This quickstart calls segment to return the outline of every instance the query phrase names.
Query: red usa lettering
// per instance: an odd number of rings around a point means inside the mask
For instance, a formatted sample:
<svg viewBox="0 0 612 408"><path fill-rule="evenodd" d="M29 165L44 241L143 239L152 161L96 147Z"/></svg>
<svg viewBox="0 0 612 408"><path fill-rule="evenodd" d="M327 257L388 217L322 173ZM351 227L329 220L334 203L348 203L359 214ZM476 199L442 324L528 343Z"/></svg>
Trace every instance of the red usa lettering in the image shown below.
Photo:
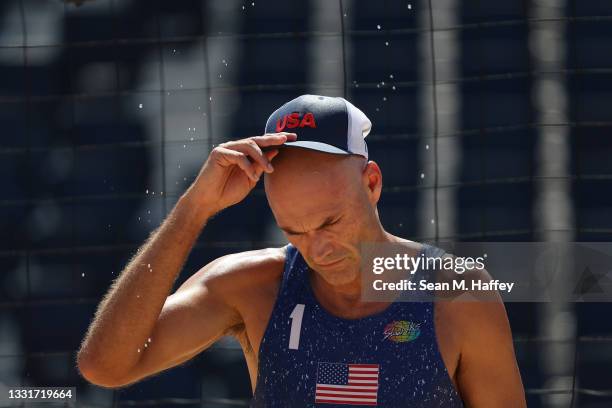
<svg viewBox="0 0 612 408"><path fill-rule="evenodd" d="M313 114L308 111L302 118L299 113L295 112L284 116L277 121L276 128L276 132L281 132L283 129L288 128L290 129L298 127L302 128L307 126L312 128L316 128L315 118Z"/></svg>

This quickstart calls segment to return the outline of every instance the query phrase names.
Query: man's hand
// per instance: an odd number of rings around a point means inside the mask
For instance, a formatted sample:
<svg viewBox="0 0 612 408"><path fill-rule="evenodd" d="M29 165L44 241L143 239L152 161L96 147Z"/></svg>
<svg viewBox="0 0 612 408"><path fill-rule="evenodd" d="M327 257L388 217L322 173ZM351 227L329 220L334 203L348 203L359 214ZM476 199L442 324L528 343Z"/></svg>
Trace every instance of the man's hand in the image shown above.
<svg viewBox="0 0 612 408"><path fill-rule="evenodd" d="M214 213L239 202L253 189L263 172L272 173L273 169L271 161L278 153L277 147L288 141L296 141L297 135L290 133L277 133L275 134L267 134L224 143L213 149L190 190L197 192L197 196L201 198L203 207L210 209Z"/></svg>

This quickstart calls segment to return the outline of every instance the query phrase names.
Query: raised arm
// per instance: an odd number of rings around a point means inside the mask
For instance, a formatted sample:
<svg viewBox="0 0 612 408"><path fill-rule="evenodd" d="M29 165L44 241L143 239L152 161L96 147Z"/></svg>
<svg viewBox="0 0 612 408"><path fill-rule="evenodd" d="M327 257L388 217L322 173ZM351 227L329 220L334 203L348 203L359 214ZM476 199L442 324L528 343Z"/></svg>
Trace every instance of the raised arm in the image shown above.
<svg viewBox="0 0 612 408"><path fill-rule="evenodd" d="M191 279L172 296L168 296L185 260L209 217L222 209L241 201L252 189L263 172L273 172L270 162L279 150L273 148L296 137L292 134L271 134L226 143L214 148L197 178L170 213L167 218L138 251L113 284L100 304L79 351L76 362L85 379L102 386L113 387L121 386L184 361L205 348L241 319L219 296L212 295L205 279ZM261 147L273 147L263 153Z"/></svg>

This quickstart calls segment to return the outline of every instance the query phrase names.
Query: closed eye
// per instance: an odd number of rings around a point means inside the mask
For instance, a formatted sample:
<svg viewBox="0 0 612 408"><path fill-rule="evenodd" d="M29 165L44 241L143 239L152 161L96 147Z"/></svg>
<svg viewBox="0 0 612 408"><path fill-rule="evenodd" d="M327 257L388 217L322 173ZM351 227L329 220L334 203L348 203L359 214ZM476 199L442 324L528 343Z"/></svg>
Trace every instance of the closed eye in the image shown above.
<svg viewBox="0 0 612 408"><path fill-rule="evenodd" d="M314 230L320 230L327 227L337 224L342 218L342 216L340 216L336 218L335 219L331 217L328 218L318 227ZM286 227L279 227L289 236L297 236L302 235L305 233L303 232L298 232Z"/></svg>

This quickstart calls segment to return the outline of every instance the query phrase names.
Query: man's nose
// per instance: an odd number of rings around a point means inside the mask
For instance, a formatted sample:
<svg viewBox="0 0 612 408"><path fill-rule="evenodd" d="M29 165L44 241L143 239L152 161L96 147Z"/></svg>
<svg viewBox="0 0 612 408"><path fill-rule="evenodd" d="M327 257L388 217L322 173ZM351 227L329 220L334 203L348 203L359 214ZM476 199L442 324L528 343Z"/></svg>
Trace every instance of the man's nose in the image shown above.
<svg viewBox="0 0 612 408"><path fill-rule="evenodd" d="M329 255L333 254L333 250L334 246L331 240L320 235L319 235L312 238L313 240L310 246L311 258L314 262L323 264L327 263L331 260Z"/></svg>

